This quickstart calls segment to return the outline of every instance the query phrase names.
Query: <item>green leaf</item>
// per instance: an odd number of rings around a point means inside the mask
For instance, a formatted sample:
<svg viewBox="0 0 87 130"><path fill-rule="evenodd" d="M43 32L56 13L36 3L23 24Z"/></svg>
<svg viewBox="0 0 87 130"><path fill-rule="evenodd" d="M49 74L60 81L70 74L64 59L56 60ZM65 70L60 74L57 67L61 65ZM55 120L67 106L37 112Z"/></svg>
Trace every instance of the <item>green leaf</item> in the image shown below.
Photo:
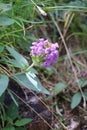
<svg viewBox="0 0 87 130"><path fill-rule="evenodd" d="M20 127L16 128L14 129L16 130L26 130L26 128Z"/></svg>
<svg viewBox="0 0 87 130"><path fill-rule="evenodd" d="M3 94L6 89L7 89L9 80L7 76L3 75L0 74L0 96Z"/></svg>
<svg viewBox="0 0 87 130"><path fill-rule="evenodd" d="M5 97L5 93L3 93L0 97L0 103L3 104Z"/></svg>
<svg viewBox="0 0 87 130"><path fill-rule="evenodd" d="M18 108L13 101L10 106L8 108L7 112L7 116L14 120L15 119L18 117Z"/></svg>
<svg viewBox="0 0 87 130"><path fill-rule="evenodd" d="M11 97L11 98L17 107L18 107L18 103L16 99L12 93L11 92L9 88L8 91L8 92Z"/></svg>
<svg viewBox="0 0 87 130"><path fill-rule="evenodd" d="M81 87L85 87L87 84L87 79L82 78L78 80L78 82L80 86Z"/></svg>
<svg viewBox="0 0 87 130"><path fill-rule="evenodd" d="M14 130L16 129L12 126L8 126L10 127L6 127L1 130Z"/></svg>
<svg viewBox="0 0 87 130"><path fill-rule="evenodd" d="M23 69L28 66L29 66L28 62L27 61L23 56L13 49L11 47L7 46L6 47L10 54L14 57L16 61L14 62L15 61L11 61L15 63L13 63L14 65L17 61L19 67L19 64L21 69L23 68Z"/></svg>
<svg viewBox="0 0 87 130"><path fill-rule="evenodd" d="M9 63L13 66L19 68L23 67L19 64L21 63L18 63L16 60L12 59L6 59L4 58L3 60L8 63Z"/></svg>
<svg viewBox="0 0 87 130"><path fill-rule="evenodd" d="M6 11L11 10L12 6L12 3L7 4L1 3L0 4L0 11L4 11L2 12Z"/></svg>
<svg viewBox="0 0 87 130"><path fill-rule="evenodd" d="M72 98L71 105L72 110L73 109L78 106L81 101L82 97L81 93L79 92L75 94L74 94Z"/></svg>
<svg viewBox="0 0 87 130"><path fill-rule="evenodd" d="M4 46L0 45L0 53L2 53L4 49Z"/></svg>
<svg viewBox="0 0 87 130"><path fill-rule="evenodd" d="M47 94L49 94L49 92L45 89L46 88L42 86L39 80L34 73L28 72L30 73L25 74L21 74L13 76L12 78L21 85L28 88L29 89L39 92Z"/></svg>
<svg viewBox="0 0 87 130"><path fill-rule="evenodd" d="M33 120L29 118L25 118L23 119L17 120L15 123L16 126L23 126L31 122Z"/></svg>
<svg viewBox="0 0 87 130"><path fill-rule="evenodd" d="M6 114L4 119L10 124L13 125L13 119L12 119L8 116Z"/></svg>
<svg viewBox="0 0 87 130"><path fill-rule="evenodd" d="M14 19L7 17L9 16L0 15L0 26L7 26L12 24L16 21Z"/></svg>
<svg viewBox="0 0 87 130"><path fill-rule="evenodd" d="M31 80L30 82L26 76L26 74L20 74L12 77L10 78L12 78L21 86L28 87L26 88L31 89L35 91L38 91L33 85L31 82Z"/></svg>
<svg viewBox="0 0 87 130"><path fill-rule="evenodd" d="M26 72L26 75L28 79L38 91L42 93L49 94L49 93L47 89L44 88L46 87L43 87L37 76L31 71L30 70L27 74Z"/></svg>
<svg viewBox="0 0 87 130"><path fill-rule="evenodd" d="M58 94L64 89L67 87L67 83L65 82L60 82L56 84L53 90L53 95L57 95Z"/></svg>

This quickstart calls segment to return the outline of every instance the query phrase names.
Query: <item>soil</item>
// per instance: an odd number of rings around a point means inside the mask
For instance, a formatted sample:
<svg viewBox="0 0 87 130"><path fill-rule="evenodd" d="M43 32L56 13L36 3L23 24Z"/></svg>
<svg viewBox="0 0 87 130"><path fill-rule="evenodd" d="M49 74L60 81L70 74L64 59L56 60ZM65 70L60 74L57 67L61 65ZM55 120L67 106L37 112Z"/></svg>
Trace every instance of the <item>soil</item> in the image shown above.
<svg viewBox="0 0 87 130"><path fill-rule="evenodd" d="M52 99L46 100L45 100L47 96L42 94L39 94L30 90L26 89L28 88L21 87L15 82L11 80L9 84L9 89L10 89L18 96L19 110L19 115L23 118L32 118L33 120L32 122L27 125L26 126L27 130L66 130L61 124L60 121L66 126L67 126L67 130L83 130L87 130L87 110L84 110L84 108L79 106L73 110L71 110L70 105L70 103L66 100L65 99L69 98L72 94L71 92L66 90L59 95ZM6 93L6 96L5 103L8 107L12 101L12 100L8 93ZM44 82L46 86L46 83L49 87L48 83L52 85L49 80L49 83L42 81L44 85ZM53 102L55 102L57 103L56 107L55 104L53 107ZM56 79L55 77L54 75L54 79ZM61 95L62 93L62 97ZM44 105L43 103L44 101ZM49 78L50 80L50 77ZM55 84L55 81L54 82ZM58 113L59 112L61 113ZM55 115L57 116L54 116ZM55 118L56 117L58 118Z"/></svg>
<svg viewBox="0 0 87 130"><path fill-rule="evenodd" d="M26 126L27 130L49 130L50 124L51 126L51 121L52 117L51 113L43 104L39 99L38 97L42 97L45 95L36 94L38 93L29 90L29 89L21 87L15 82L12 80L10 80L9 87L9 89L13 92L14 96L17 95L19 107L19 114L21 117L22 118L29 118L33 119L33 121L27 125ZM6 91L5 97L6 97L4 102L6 107L7 108L8 108L12 101L12 100L9 94Z"/></svg>

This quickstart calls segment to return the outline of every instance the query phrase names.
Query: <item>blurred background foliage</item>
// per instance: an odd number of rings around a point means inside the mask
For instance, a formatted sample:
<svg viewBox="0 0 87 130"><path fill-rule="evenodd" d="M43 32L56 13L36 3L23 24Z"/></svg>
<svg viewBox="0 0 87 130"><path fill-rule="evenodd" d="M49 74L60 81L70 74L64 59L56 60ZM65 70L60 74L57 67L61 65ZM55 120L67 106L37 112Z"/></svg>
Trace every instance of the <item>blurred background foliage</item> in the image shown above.
<svg viewBox="0 0 87 130"><path fill-rule="evenodd" d="M80 38L80 46L81 44L84 49L84 44L86 44L86 33L87 29L86 24L87 26L86 20L87 22L86 10L87 2L84 0L72 0L74 1L62 0L47 0L41 1L37 0L33 1L44 10L47 14L47 16L43 16L38 10L37 8L32 1L26 0L25 1L21 0L8 0L4 1L2 0L1 2L7 3L7 10L4 8L6 8L4 5L3 9L1 6L1 16L4 15L4 16L12 19L11 21L7 21L11 24L9 27L3 25L7 24L3 22L2 25L4 26L1 26L0 27L1 33L0 37L0 41L4 41L0 44L6 45L4 44L10 44L17 48L19 47L25 51L29 51L29 46L32 44L30 43L40 37L48 38L54 42L59 40L59 36L53 21L50 15L50 13L52 14L55 19L59 24L63 33L67 30L66 38L67 39L68 39L73 36L78 36L76 37ZM69 23L70 21L71 19L71 23ZM69 28L69 32L67 29ZM11 23L14 22L14 24Z"/></svg>
<svg viewBox="0 0 87 130"><path fill-rule="evenodd" d="M71 69L71 66L68 59L65 47L63 43L59 32L58 31L55 23L57 23L61 31L69 51L72 61L73 64L77 73L77 76L79 80L79 84L83 87L87 85L87 1L85 0L33 0L0 0L0 67L1 65L1 68L4 63L4 67L8 67L7 68L10 73L14 73L20 70L19 69L19 68L14 69L14 66L9 66L9 63L8 66L5 58L12 58L12 55L9 54L6 48L6 46L11 46L9 47L13 48L20 53L27 59L30 64L30 58L29 54L30 50L30 47L33 41L35 41L42 37L49 40L54 43L54 42L58 42L60 47L59 51L60 55L58 59L58 63L52 67L47 69L37 68L40 78L42 77L46 78L46 80L53 81L55 87L53 91L55 93L54 96L58 94L64 89L68 86L72 85L72 89L68 87L68 91L72 91L72 95L68 95L67 99L68 99L73 95L75 96L72 98L71 108L77 107L80 102L81 102L81 98L82 98L78 88L76 85L76 81L74 81L74 76ZM78 97L78 103L75 102ZM0 70L0 73L5 73ZM44 75L45 76L42 76L42 71ZM85 93L87 99L87 92L86 94ZM49 84L47 87L49 88ZM73 94L75 93L77 94L75 95ZM85 85L84 83L85 80ZM57 84L55 83L58 82Z"/></svg>
<svg viewBox="0 0 87 130"><path fill-rule="evenodd" d="M18 51L26 57L29 62L30 62L29 54L30 50L31 43L36 40L42 37L46 39L48 39L52 42L58 42L60 47L60 56L58 59L58 65L56 65L56 70L59 71L61 67L59 66L65 65L61 63L66 63L67 72L66 75L68 75L70 66L68 63L66 51L63 43L62 42L61 37L59 33L55 24L55 22L57 23L59 27L66 42L67 47L69 48L70 54L72 57L73 55L72 60L73 64L75 64L77 70L79 67L79 71L85 69L86 67L87 45L86 47L87 41L86 39L87 35L87 1L83 0L46 0L42 1L36 0L24 0L26 1L20 0L1 0L0 5L0 59L0 63L5 63L4 58L8 57L9 55L4 47L8 45ZM75 56L77 56L79 61L78 63L77 60ZM66 80L65 75L63 80L65 81ZM61 77L58 78L61 79Z"/></svg>

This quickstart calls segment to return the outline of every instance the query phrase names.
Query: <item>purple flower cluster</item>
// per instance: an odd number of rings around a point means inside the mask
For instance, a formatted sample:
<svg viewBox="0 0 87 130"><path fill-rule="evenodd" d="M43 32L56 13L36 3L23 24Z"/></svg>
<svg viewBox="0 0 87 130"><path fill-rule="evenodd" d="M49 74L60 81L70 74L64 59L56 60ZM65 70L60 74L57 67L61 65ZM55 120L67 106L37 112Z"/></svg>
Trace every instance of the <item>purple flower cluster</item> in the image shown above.
<svg viewBox="0 0 87 130"><path fill-rule="evenodd" d="M40 58L42 63L44 67L48 67L51 66L51 65L54 61L54 64L57 60L57 57L59 53L58 52L58 47L59 49L58 43L54 43L54 44L49 42L48 40L44 40L43 38L40 38L38 42L34 42L32 43L31 52L31 56L36 58Z"/></svg>

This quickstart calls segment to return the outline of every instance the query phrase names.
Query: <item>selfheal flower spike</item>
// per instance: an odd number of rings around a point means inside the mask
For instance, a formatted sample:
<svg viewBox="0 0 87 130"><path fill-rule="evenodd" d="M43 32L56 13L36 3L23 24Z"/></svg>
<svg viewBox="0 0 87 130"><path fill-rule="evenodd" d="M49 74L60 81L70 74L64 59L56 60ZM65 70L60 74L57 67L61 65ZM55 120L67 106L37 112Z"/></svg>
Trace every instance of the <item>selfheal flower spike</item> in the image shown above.
<svg viewBox="0 0 87 130"><path fill-rule="evenodd" d="M44 40L44 38L40 38L39 41L35 42L32 43L32 47L29 49L31 49L31 53L30 53L33 59L40 62L40 64L41 62L44 67L48 67L52 65L52 63L56 63L57 62L57 58L59 54L58 47L59 49L59 47L58 43L54 43L54 44L49 42L48 40ZM37 57L38 59L39 60L36 59Z"/></svg>

